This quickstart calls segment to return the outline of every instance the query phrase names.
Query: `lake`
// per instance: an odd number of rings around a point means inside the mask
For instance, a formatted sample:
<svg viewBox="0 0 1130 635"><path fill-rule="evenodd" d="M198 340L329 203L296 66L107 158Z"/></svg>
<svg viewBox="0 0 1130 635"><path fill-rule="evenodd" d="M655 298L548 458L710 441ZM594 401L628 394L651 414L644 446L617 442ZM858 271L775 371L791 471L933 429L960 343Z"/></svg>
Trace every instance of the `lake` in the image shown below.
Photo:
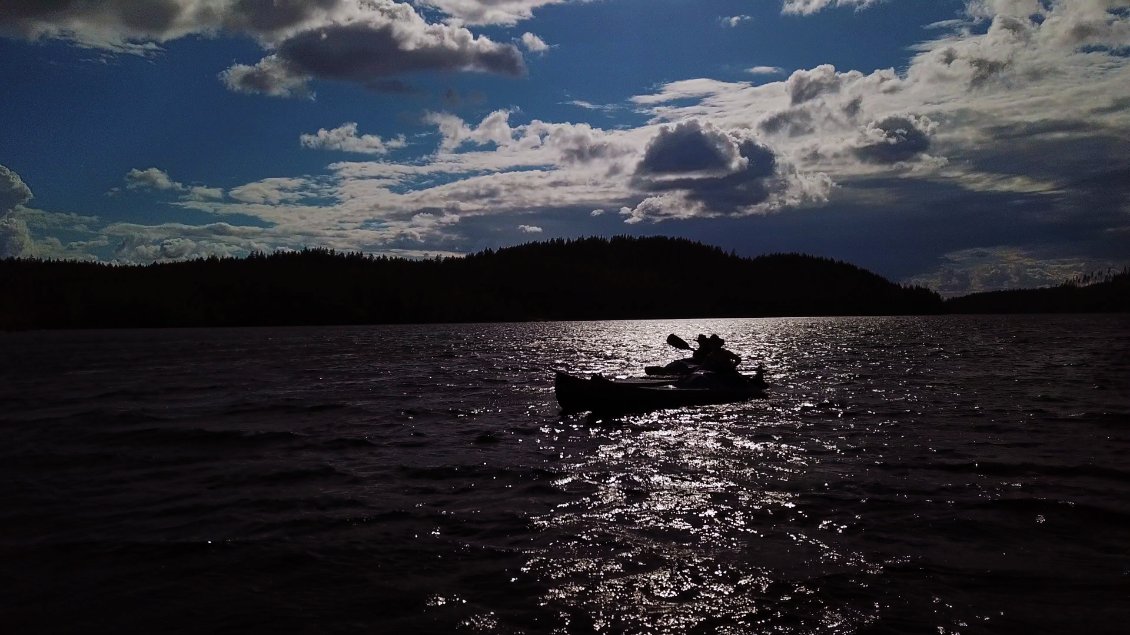
<svg viewBox="0 0 1130 635"><path fill-rule="evenodd" d="M250 329L0 333L0 616L6 632L725 633L1124 633L1130 610L1130 316L1102 315L746 319ZM752 366L764 362L771 388L767 399L602 420L560 415L552 392L553 369L624 376L680 356L663 341L670 332L689 340L699 333L717 333Z"/></svg>

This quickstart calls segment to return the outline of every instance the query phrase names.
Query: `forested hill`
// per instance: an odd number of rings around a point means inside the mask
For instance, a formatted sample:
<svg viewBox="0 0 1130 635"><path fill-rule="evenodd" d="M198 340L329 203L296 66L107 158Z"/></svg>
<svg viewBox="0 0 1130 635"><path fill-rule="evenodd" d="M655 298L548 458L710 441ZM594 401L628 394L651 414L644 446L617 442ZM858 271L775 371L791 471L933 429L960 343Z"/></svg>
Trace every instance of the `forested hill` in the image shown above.
<svg viewBox="0 0 1130 635"><path fill-rule="evenodd" d="M619 237L557 240L483 252L462 258L411 260L337 253L325 250L253 255L242 259L208 259L143 266L118 266L90 263L29 260L0 260L0 276L5 288L0 303L0 328L65 328L497 321L751 316L939 313L943 301L929 289L901 287L854 265L796 254L742 258L684 239Z"/></svg>
<svg viewBox="0 0 1130 635"><path fill-rule="evenodd" d="M1080 312L1130 312L1130 269L1114 274L1109 274L1092 281L1091 276L1069 281L1055 287L1035 289L1020 289L979 293L946 300L946 311L953 313L1057 313Z"/></svg>

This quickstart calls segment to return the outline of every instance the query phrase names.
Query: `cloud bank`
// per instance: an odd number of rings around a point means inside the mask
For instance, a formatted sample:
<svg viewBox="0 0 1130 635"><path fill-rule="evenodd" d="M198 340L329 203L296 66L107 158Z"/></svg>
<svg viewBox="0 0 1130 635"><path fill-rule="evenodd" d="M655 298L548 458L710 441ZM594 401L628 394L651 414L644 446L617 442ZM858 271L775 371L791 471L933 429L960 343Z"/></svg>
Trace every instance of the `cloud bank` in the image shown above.
<svg viewBox="0 0 1130 635"><path fill-rule="evenodd" d="M363 134L353 121L334 128L295 130L303 147L362 155L331 163L324 174L265 178L221 188L180 183L158 168L135 169L126 176L126 190L176 197L175 206L217 218L205 224L116 224L90 228L89 245L117 245L114 258L164 258L312 245L393 253L466 248L475 229L490 226L518 238L557 226L547 219L583 218L604 227L710 219L722 223L741 217L842 210L839 227L851 226L851 215L870 218L878 235L892 227L929 227L936 239L906 230L886 248L904 243L927 246L940 256L916 275L949 292L1046 279L1098 261L1078 253L1124 254L1130 222L1126 175L1130 173L1130 60L1130 3L1123 0L1054 1L974 0L958 18L929 30L903 68L861 72L823 63L789 73L773 66L748 67L756 82L693 77L672 81L605 107L636 111L632 123L606 128L591 123L537 120L516 105L467 115L433 110L418 117L425 129L410 139L417 156L403 159L410 138ZM27 38L57 37L105 50L132 51L190 34L241 33L264 46L262 60L230 67L223 78L233 90L291 97L311 95L311 79L330 79L366 84L409 70L459 70L517 75L526 71L518 47L471 34L466 25L514 25L554 1L437 0L412 4L390 2L169 2L126 16L127 2L13 3L0 10L0 28ZM26 204L31 192L10 171L0 182L8 249L26 251L35 234L8 212ZM783 13L807 16L831 8L865 9L877 3L864 0L791 0L782 4ZM1066 251L1052 252L1040 246L1051 237L1068 237ZM518 41L529 52L546 43L529 33ZM430 10L444 13L442 22L429 22Z"/></svg>

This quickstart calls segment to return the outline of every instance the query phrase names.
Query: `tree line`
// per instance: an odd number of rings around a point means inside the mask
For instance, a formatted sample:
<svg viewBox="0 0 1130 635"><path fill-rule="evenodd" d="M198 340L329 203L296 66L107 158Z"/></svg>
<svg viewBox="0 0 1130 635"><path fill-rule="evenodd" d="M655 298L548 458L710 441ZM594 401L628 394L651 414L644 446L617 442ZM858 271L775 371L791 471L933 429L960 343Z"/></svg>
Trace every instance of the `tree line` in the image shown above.
<svg viewBox="0 0 1130 635"><path fill-rule="evenodd" d="M1130 312L1130 267L1117 273L1110 271L1077 276L1057 286L1037 289L1020 289L978 293L946 300L946 310L952 313L1077 313L1100 312Z"/></svg>
<svg viewBox="0 0 1130 635"><path fill-rule="evenodd" d="M873 273L844 262L798 254L772 254L748 259L686 239L617 237L549 240L476 253L465 257L416 260L312 249L295 252L254 253L245 258L212 258L144 265L127 265L31 259L0 260L4 292L0 297L0 329L291 325L778 316L920 314L1021 305L1029 299L992 296L944 301L930 289L897 285ZM1105 284L1126 284L1125 274L1117 280L1076 288L1085 292Z"/></svg>

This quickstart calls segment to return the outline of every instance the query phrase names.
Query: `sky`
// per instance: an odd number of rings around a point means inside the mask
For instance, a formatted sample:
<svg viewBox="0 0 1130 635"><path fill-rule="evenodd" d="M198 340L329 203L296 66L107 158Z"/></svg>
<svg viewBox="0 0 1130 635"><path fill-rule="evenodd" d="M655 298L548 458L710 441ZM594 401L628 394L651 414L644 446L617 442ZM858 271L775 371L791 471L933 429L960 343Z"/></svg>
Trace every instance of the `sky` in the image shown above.
<svg viewBox="0 0 1130 635"><path fill-rule="evenodd" d="M744 256L796 251L855 263L900 283L925 285L949 296L984 290L1057 284L1075 275L1130 265L1130 0L307 0L5 0L0 8L0 255L139 263L318 247L411 257L455 255L545 239L621 235L685 236Z"/></svg>

